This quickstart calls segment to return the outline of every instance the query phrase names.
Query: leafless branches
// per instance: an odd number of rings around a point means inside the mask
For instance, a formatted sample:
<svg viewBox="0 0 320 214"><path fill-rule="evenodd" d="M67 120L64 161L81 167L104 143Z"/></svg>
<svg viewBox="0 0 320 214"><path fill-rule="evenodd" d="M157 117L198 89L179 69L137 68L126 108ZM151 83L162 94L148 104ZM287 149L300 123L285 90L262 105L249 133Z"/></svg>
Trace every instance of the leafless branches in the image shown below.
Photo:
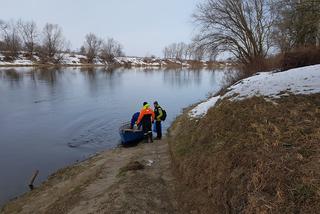
<svg viewBox="0 0 320 214"><path fill-rule="evenodd" d="M85 40L84 46L86 55L89 63L92 63L95 57L97 57L102 47L103 41L103 40L99 38L95 35L96 34L90 33L86 35Z"/></svg>
<svg viewBox="0 0 320 214"><path fill-rule="evenodd" d="M21 47L21 39L20 39L18 30L16 24L12 21L8 22L0 21L0 28L1 36L3 43L3 45L2 50L5 55L5 56L13 58L17 56L19 51Z"/></svg>
<svg viewBox="0 0 320 214"><path fill-rule="evenodd" d="M46 61L50 60L51 61L59 62L61 59L61 54L65 46L65 39L63 35L62 30L58 25L54 24L47 23L43 29L42 36L42 46L41 50L42 54L41 57Z"/></svg>
<svg viewBox="0 0 320 214"><path fill-rule="evenodd" d="M15 21L6 21L0 20L0 52L6 56L8 60L13 60L22 54L32 59L34 59L36 55L40 58L42 63L59 63L62 59L64 55L63 53L70 52L72 47L70 41L67 42L63 34L62 28L56 24L47 23L40 32L34 21L25 21L21 20ZM113 62L115 57L124 55L123 47L119 42L112 38L107 39L106 41L98 37L92 33L86 35L84 44L80 49L80 53L87 56L88 63L93 63L95 58L98 57L108 62Z"/></svg>
<svg viewBox="0 0 320 214"><path fill-rule="evenodd" d="M123 48L121 44L114 39L112 38L108 38L106 42L103 42L103 45L101 50L100 57L104 60L108 62L113 62L115 56L116 57L122 56L124 55L123 50Z"/></svg>
<svg viewBox="0 0 320 214"><path fill-rule="evenodd" d="M93 62L95 58L99 56L102 59L108 62L113 62L114 58L115 57L124 55L122 45L114 39L113 38L109 38L105 41L94 34L90 33L86 35L84 45L81 52L85 52L86 55L89 63Z"/></svg>
<svg viewBox="0 0 320 214"><path fill-rule="evenodd" d="M196 40L199 45L214 51L211 52L220 52L229 51L238 59L242 62L247 64L258 58L264 58L267 54L271 46L271 40L272 26L274 22L274 17L270 9L271 5L269 1L265 0L207 0L206 2L199 4L196 12L193 16L194 20L200 27L200 32Z"/></svg>
<svg viewBox="0 0 320 214"><path fill-rule="evenodd" d="M21 20L20 19L17 23L17 26L21 37L23 42L23 46L25 50L29 53L30 57L32 57L34 52L39 38L39 34L36 23L33 21L27 21L25 22Z"/></svg>
<svg viewBox="0 0 320 214"><path fill-rule="evenodd" d="M297 48L307 46L320 46L320 0L276 0L274 4L274 10L277 16L276 23L275 22L274 40L276 44L282 52L289 51L290 49Z"/></svg>
<svg viewBox="0 0 320 214"><path fill-rule="evenodd" d="M163 54L165 59L169 59L186 60L202 60L206 54L207 54L205 50L202 46L198 46L196 43L186 44L182 42L180 43L173 43L170 45L166 46L163 50Z"/></svg>

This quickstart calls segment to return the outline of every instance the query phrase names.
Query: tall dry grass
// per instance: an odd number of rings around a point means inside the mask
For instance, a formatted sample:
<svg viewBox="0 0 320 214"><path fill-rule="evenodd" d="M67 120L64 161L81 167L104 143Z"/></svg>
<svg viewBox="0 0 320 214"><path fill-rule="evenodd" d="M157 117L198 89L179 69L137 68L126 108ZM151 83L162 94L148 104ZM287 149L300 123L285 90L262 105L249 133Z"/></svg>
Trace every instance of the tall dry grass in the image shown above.
<svg viewBox="0 0 320 214"><path fill-rule="evenodd" d="M181 194L182 206L185 211L197 213L317 213L320 209L320 113L319 109L320 103L320 94L307 96L291 96L277 100L277 104L267 102L261 98L254 98L237 102L223 101L215 108L210 109L206 117L199 120L190 120L186 114L178 118L169 131L168 140L175 167L183 185Z"/></svg>

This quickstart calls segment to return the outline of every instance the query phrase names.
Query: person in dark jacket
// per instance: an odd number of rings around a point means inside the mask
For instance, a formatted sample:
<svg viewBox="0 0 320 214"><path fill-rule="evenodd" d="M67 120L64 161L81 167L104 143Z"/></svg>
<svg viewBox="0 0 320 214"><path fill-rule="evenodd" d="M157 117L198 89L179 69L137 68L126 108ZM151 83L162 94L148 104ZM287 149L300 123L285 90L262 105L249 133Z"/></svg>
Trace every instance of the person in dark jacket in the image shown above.
<svg viewBox="0 0 320 214"><path fill-rule="evenodd" d="M143 107L140 112L137 122L138 125L142 125L142 129L146 138L149 143L153 142L152 135L152 124L155 118L155 116L154 112L150 107L150 106L147 102L143 102Z"/></svg>
<svg viewBox="0 0 320 214"><path fill-rule="evenodd" d="M155 119L156 131L157 135L156 139L159 140L162 138L162 128L161 124L163 113L163 111L161 107L156 100L154 103L154 106Z"/></svg>
<svg viewBox="0 0 320 214"><path fill-rule="evenodd" d="M133 114L130 125L130 129L134 129L133 128L137 121L139 117L140 112L137 112Z"/></svg>

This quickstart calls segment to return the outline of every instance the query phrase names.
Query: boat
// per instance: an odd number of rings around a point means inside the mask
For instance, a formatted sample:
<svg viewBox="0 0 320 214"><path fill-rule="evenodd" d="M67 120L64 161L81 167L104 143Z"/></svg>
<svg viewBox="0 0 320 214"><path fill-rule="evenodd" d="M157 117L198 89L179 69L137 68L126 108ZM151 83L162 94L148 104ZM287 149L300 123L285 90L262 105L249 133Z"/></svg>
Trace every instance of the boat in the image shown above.
<svg viewBox="0 0 320 214"><path fill-rule="evenodd" d="M129 145L140 142L140 141L144 139L144 134L142 130L140 129L131 129L130 127L130 123L125 123L119 128L119 132L121 139L121 144L124 145Z"/></svg>

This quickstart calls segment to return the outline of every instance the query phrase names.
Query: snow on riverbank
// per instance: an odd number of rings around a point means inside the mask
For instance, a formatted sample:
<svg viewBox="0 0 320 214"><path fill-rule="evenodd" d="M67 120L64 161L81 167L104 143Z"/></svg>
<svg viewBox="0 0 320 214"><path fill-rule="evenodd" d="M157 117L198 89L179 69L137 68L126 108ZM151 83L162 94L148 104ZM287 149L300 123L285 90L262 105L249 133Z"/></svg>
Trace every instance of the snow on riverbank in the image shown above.
<svg viewBox="0 0 320 214"><path fill-rule="evenodd" d="M209 108L214 107L219 99L228 99L233 101L237 100L241 100L255 96L262 96L268 99L274 99L279 98L282 96L287 96L291 94L307 94L320 93L320 65L316 65L293 69L282 72L262 72L258 74L248 78L242 80L231 86L227 90L228 92L222 96L219 95L211 98L208 100L198 105L189 112L189 116L197 118L204 116L207 112Z"/></svg>
<svg viewBox="0 0 320 214"><path fill-rule="evenodd" d="M172 59L149 58L143 57L131 57L125 56L127 57L115 57L114 60L113 65L125 66L148 67L164 67L173 66L188 67L192 67L192 61L182 60L183 61ZM40 59L37 55L33 55L32 60L25 56L28 54L21 52L15 59L10 61L6 60L4 55L0 53L0 66L29 66L41 64ZM59 56L59 59L61 56L60 65L75 66L88 65L87 58L85 55L77 54L64 53ZM106 66L111 64L105 61L98 57L96 57L91 65L97 65ZM220 63L216 63L216 66L223 66L229 64ZM208 67L207 63L203 61L202 63L202 67Z"/></svg>
<svg viewBox="0 0 320 214"><path fill-rule="evenodd" d="M4 55L0 54L0 66L16 66L14 65L21 66L29 66L36 65L40 63L40 58L36 55L34 55L32 60L24 55L26 54L22 52L15 59L11 61L6 61ZM88 63L84 63L87 61L87 57L83 55L77 54L73 54L65 53L60 55L61 58L60 63L62 65L75 65L73 66L84 65ZM96 58L93 64L96 65L101 65L108 64L99 58Z"/></svg>

